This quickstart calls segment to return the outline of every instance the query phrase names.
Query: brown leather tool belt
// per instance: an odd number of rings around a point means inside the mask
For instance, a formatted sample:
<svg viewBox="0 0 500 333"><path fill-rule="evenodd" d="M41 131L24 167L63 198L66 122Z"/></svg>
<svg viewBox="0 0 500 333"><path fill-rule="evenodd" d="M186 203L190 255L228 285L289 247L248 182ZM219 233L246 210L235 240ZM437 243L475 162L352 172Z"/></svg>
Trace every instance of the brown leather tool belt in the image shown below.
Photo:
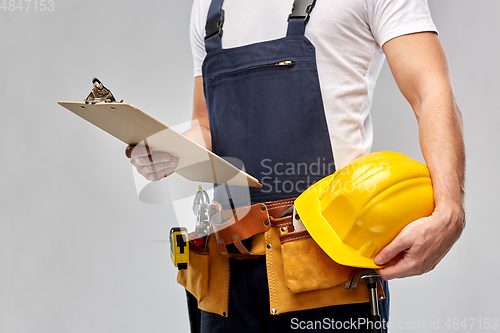
<svg viewBox="0 0 500 333"><path fill-rule="evenodd" d="M230 258L244 259L265 256L269 294L269 313L273 315L334 305L368 302L369 296L367 288L346 289L345 284L354 268L340 265L331 260L314 241L306 230L294 232L291 215L279 217L282 213L293 205L294 199L263 203L241 208L235 212L221 212L221 222L214 227L215 234L209 235L207 248L199 248L190 244L190 264L186 270L179 270L177 281L196 297L200 309L223 316L229 316L228 308L230 285ZM384 297L380 282L378 292L379 300ZM244 243L251 240L251 246Z"/></svg>
<svg viewBox="0 0 500 333"><path fill-rule="evenodd" d="M252 237L264 233L270 229L271 225L275 226L280 223L289 228L292 226L291 215L279 218L282 213L293 205L294 199L283 200L261 203L239 208L234 211L219 211L213 218L214 222L212 227L215 234L219 250L226 257L240 259L252 259L264 254L261 250L252 252L252 248L255 243L255 239L252 243ZM222 223L216 223L221 221L225 221Z"/></svg>

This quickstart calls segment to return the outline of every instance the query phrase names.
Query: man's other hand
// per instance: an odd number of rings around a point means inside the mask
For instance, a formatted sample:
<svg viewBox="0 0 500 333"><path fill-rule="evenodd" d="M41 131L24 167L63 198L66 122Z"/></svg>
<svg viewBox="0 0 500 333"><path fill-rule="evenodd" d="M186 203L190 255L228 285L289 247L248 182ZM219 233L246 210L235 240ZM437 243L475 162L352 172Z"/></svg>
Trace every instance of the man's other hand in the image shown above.
<svg viewBox="0 0 500 333"><path fill-rule="evenodd" d="M178 159L165 152L159 152L151 151L150 147L129 145L126 149L126 156L131 159L131 164L136 167L137 171L148 180L155 181L162 179L173 173L178 164Z"/></svg>
<svg viewBox="0 0 500 333"><path fill-rule="evenodd" d="M407 225L389 245L382 249L375 259L376 265L382 265L388 262L400 253L403 253L402 259L392 266L377 270L383 280L387 280L424 274L432 270L448 252L460 236L465 224L464 214L463 210L458 209L456 213L441 213L437 208L430 217L422 218Z"/></svg>

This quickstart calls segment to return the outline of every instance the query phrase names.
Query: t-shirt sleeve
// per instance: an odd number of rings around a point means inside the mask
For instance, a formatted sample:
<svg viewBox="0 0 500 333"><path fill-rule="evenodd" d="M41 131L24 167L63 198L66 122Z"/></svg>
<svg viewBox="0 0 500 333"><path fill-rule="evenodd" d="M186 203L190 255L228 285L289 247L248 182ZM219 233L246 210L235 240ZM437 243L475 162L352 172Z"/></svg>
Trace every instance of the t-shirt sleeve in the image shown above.
<svg viewBox="0 0 500 333"><path fill-rule="evenodd" d="M207 13L208 8L204 8L203 4L201 0L194 0L192 8L190 26L190 40L193 59L194 69L194 76L202 76L202 64L206 55L204 43L204 23L207 17L203 18L203 13Z"/></svg>
<svg viewBox="0 0 500 333"><path fill-rule="evenodd" d="M438 32L432 20L427 0L368 0L368 8L369 24L376 42L380 47L388 41L396 37L408 34L427 31Z"/></svg>

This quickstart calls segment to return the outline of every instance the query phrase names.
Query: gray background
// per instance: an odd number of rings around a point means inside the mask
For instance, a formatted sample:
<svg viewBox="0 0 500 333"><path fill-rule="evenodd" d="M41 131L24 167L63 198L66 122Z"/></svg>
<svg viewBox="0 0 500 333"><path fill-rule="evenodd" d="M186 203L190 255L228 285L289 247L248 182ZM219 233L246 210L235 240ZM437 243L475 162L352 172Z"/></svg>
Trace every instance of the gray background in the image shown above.
<svg viewBox="0 0 500 333"><path fill-rule="evenodd" d="M96 75L112 90L116 97L136 105L167 124L177 124L190 119L192 84L191 58L188 40L188 25L191 1L56 1L52 12L9 10L0 9L0 130L1 175L0 200L0 333L31 332L188 332L183 289L175 283L176 269L171 265L167 243L154 241L167 239L169 228L177 224L170 205L151 205L138 201L131 170L122 143L55 104L59 100L83 100L91 89L91 78ZM392 282L392 323L408 327L392 331L428 331L431 321L439 321L440 330L446 330L446 320L455 318L468 325L452 331L479 331L479 320L484 331L487 318L500 320L498 301L500 293L496 278L500 276L497 214L499 181L496 172L500 114L497 102L500 52L498 41L500 1L494 0L430 0L430 7L450 63L457 99L464 115L468 161L466 202L468 225L461 239L437 268L427 275ZM416 122L410 108L397 89L388 68L383 66L373 106L375 130L374 150L395 150L422 160L418 143Z"/></svg>

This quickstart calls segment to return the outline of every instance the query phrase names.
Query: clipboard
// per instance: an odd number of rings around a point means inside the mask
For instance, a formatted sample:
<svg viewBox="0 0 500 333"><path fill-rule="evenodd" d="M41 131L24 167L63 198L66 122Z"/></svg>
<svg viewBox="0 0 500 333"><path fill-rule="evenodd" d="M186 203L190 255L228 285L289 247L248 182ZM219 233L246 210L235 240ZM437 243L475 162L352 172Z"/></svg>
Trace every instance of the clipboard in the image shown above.
<svg viewBox="0 0 500 333"><path fill-rule="evenodd" d="M156 151L166 152L178 158L179 162L175 172L185 178L192 181L253 187L263 187L257 179L237 168L225 160L186 137L177 132L130 104L119 102L110 102L90 103L66 101L59 101L58 104L129 145L145 145Z"/></svg>

